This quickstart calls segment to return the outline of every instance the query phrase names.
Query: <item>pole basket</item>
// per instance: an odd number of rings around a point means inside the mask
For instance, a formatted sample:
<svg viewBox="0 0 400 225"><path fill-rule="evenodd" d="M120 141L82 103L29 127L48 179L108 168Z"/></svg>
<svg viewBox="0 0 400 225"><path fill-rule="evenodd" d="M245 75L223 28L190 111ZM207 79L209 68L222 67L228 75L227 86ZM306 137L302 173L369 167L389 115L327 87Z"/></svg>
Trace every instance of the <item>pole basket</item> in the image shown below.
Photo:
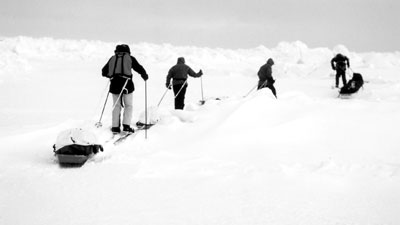
<svg viewBox="0 0 400 225"><path fill-rule="evenodd" d="M95 125L96 128L101 128L102 127L102 123L101 122L97 122Z"/></svg>

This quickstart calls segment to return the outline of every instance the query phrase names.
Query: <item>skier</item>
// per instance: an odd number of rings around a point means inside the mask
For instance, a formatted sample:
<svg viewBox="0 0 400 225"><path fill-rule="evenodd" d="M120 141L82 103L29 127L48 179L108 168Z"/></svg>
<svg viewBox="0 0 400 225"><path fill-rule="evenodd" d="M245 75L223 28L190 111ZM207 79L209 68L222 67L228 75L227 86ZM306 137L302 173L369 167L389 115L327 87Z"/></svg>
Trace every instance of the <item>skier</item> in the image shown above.
<svg viewBox="0 0 400 225"><path fill-rule="evenodd" d="M348 68L349 66L350 68L350 63L348 58L345 56L339 53L331 60L331 65L333 70L336 70L336 88L340 87L339 86L339 78L342 77L343 86L345 86L347 82L346 81L346 64Z"/></svg>
<svg viewBox="0 0 400 225"><path fill-rule="evenodd" d="M134 85L132 81L132 69L141 75L141 76L145 82L149 78L145 70L131 54L129 46L125 44L116 45L115 55L111 57L104 67L102 69L102 75L111 79L109 91L112 94L114 105L112 113L112 126L111 131L114 133L120 133L121 120L120 120L122 108L124 108L122 126L123 124L123 131L129 133L133 133L134 129L130 127L132 116L132 102L133 98L132 93L134 90Z"/></svg>
<svg viewBox="0 0 400 225"><path fill-rule="evenodd" d="M260 68L258 72L259 81L258 84L258 90L263 88L268 87L272 92L277 99L276 88L272 85L276 82L275 81L272 76L272 67L274 64L274 62L272 58L269 58L266 63L262 66Z"/></svg>
<svg viewBox="0 0 400 225"><path fill-rule="evenodd" d="M185 64L185 60L184 57L179 57L177 60L177 64L175 65L170 69L166 78L166 87L170 89L171 89L171 78L172 80L172 88L175 96L175 109L178 109L183 110L184 106L185 106L184 102L186 90L188 85L187 82L188 75L192 77L201 77L203 74L202 70L201 70L197 73L194 72L189 66Z"/></svg>

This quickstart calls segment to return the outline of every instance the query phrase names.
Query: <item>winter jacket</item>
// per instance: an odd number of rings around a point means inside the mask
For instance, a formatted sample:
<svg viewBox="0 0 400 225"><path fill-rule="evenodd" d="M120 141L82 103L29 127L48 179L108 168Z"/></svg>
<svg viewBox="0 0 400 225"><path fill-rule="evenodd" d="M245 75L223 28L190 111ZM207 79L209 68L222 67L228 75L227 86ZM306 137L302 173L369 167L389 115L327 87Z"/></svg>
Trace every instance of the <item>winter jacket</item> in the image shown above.
<svg viewBox="0 0 400 225"><path fill-rule="evenodd" d="M199 77L203 74L201 72L197 73L194 72L190 67L185 64L185 60L183 57L179 57L181 58L178 58L177 64L172 67L169 71L166 80L166 85L168 86L170 83L171 79L173 79L172 85L180 84L185 83L188 77L188 75L194 77Z"/></svg>
<svg viewBox="0 0 400 225"><path fill-rule="evenodd" d="M338 70L345 71L346 69L346 64L348 68L349 67L350 67L349 59L345 56L341 54L337 54L331 61L331 65L333 70Z"/></svg>
<svg viewBox="0 0 400 225"><path fill-rule="evenodd" d="M271 59L268 59L267 63L260 67L259 72L258 70L259 83L263 84L264 83L267 81L269 83L273 83L274 80L272 76L272 65L274 65L274 61L270 58Z"/></svg>
<svg viewBox="0 0 400 225"><path fill-rule="evenodd" d="M110 58L106 65L102 69L102 75L111 79L110 87L109 91L113 94L120 94L122 90L127 78L129 79L125 88L127 90L127 94L134 92L134 85L132 81L132 74L131 69L139 73L144 80L148 80L148 76L144 68L138 62L135 58L129 55L129 53L120 53L116 52L116 54Z"/></svg>

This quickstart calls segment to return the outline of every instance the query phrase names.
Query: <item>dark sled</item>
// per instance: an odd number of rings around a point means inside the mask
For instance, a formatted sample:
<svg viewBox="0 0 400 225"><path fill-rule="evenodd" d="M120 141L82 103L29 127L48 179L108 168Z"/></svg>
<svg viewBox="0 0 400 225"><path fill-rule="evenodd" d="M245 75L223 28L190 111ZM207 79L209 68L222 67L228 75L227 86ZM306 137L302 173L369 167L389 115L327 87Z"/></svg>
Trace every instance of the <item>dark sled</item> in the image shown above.
<svg viewBox="0 0 400 225"><path fill-rule="evenodd" d="M354 73L352 78L345 86L341 88L339 94L342 95L350 95L358 92L358 91L362 86L363 88L364 81L362 75L358 73Z"/></svg>
<svg viewBox="0 0 400 225"><path fill-rule="evenodd" d="M60 154L56 154L60 166L69 167L79 167L86 163L86 161L92 156L90 155L76 155Z"/></svg>
<svg viewBox="0 0 400 225"><path fill-rule="evenodd" d="M57 158L60 165L69 167L70 166L77 167L81 166L86 163L87 160L100 151L103 151L103 147L100 145L90 145L86 146L80 145L73 144L75 145L71 145L65 146L59 149L54 151L55 155ZM55 146L52 147L55 148Z"/></svg>

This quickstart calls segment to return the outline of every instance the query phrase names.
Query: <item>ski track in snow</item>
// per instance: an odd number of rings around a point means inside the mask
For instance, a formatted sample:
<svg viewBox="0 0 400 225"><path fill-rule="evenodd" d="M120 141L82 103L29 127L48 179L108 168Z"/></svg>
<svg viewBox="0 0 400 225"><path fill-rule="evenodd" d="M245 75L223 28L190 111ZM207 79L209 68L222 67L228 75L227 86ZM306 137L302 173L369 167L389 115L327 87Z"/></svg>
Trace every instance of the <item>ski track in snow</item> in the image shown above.
<svg viewBox="0 0 400 225"><path fill-rule="evenodd" d="M400 81L398 77L400 62L398 53L387 54L369 53L360 54L348 52L353 65L367 80L364 89L351 99L338 99L336 90L329 88L335 78L329 74L329 61L333 51L326 49L310 49L302 43L283 43L271 50L261 47L249 50L219 50L144 44L132 46L137 58L149 72L149 103L157 103L164 90L165 73L175 62L176 56L184 55L194 70L201 68L206 72L203 78L206 103L200 106L199 80L190 78L185 111L174 111L172 94L168 93L159 108L150 104L150 110L160 121L148 131L148 139L144 139L144 130L116 146L107 141L110 137L110 106L106 109L102 128L95 128L105 96L106 81L100 77L99 71L116 44L110 43L41 39L21 37L0 42L0 102L4 105L1 109L0 158L0 224L227 224L305 224L309 225L366 224L397 224L400 219L397 212L400 207L400 143L397 128L400 124ZM78 126L93 131L106 150L96 155L81 168L63 168L58 166L51 147L60 131ZM256 71L270 55L278 62L273 68L278 96L277 101L267 88L243 97L256 81ZM136 81L134 121L143 111L144 84L138 77ZM298 48L303 52L302 64L298 63Z"/></svg>

